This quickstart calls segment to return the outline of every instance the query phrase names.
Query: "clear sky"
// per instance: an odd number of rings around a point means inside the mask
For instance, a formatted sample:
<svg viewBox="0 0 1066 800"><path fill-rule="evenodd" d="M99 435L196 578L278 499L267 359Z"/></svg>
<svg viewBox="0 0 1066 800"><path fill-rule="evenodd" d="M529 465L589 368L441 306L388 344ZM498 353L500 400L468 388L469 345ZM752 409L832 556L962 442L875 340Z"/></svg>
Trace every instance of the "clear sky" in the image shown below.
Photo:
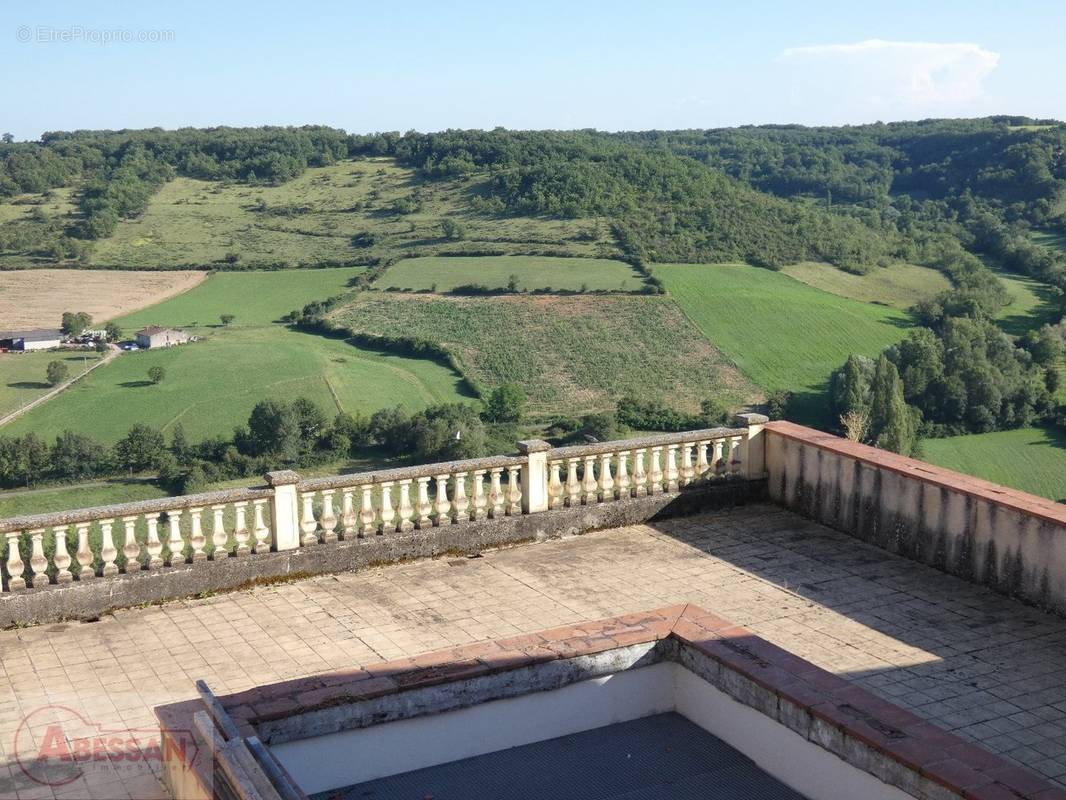
<svg viewBox="0 0 1066 800"><path fill-rule="evenodd" d="M835 124L941 116L972 116L996 113L1065 118L1066 3L1061 0L848 2L735 0L468 2L463 0L243 2L187 0L119 2L49 0L41 3L5 2L0 7L0 129L30 140L51 129L321 123L357 132L478 127L631 129L709 127L757 123Z"/></svg>

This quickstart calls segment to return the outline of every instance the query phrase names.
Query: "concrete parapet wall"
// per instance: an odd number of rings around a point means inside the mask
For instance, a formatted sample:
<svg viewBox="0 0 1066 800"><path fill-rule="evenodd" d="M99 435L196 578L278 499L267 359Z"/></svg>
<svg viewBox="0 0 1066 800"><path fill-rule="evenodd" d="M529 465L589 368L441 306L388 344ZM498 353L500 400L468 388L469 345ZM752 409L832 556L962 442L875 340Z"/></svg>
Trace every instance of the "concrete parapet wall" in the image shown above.
<svg viewBox="0 0 1066 800"><path fill-rule="evenodd" d="M893 552L1056 612L1066 613L1066 506L1052 501L787 422L772 422L765 427L769 495L773 501L826 525Z"/></svg>

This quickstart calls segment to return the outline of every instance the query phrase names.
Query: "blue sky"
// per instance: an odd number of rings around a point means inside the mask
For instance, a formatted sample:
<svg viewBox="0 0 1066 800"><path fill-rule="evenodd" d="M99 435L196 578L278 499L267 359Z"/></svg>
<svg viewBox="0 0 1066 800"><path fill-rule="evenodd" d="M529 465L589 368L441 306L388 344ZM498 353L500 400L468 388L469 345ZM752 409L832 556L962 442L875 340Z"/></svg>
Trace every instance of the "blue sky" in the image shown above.
<svg viewBox="0 0 1066 800"><path fill-rule="evenodd" d="M729 126L750 123L837 124L911 118L1005 113L1066 118L1062 33L1066 28L1066 4L1059 0L1000 2L929 0L886 3L809 2L535 2L269 2L53 2L0 5L0 129L25 140L54 129L322 123L359 131L484 127L637 129ZM162 41L99 41L113 33Z"/></svg>

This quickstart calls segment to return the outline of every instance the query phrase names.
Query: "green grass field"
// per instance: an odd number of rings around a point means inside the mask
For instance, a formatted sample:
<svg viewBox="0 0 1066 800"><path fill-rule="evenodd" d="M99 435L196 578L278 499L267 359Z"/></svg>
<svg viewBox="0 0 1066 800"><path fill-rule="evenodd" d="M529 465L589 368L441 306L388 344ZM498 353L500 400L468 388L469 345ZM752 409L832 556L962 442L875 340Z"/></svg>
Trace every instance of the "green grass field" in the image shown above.
<svg viewBox="0 0 1066 800"><path fill-rule="evenodd" d="M409 254L429 255L448 250L492 249L505 253L542 249L561 250L580 256L593 256L605 248L615 250L606 226L594 220L566 220L480 216L467 212L469 196L483 191L483 177L472 181L420 181L412 170L397 166L392 159L363 159L306 170L302 176L276 187L180 178L170 181L153 197L146 212L137 219L121 221L113 236L95 243L90 261L94 265L163 268L183 265L201 267L221 263L229 253L239 254L240 263L256 265L284 264L290 266L353 262L358 259ZM439 223L445 216L460 222L466 233L462 240L444 240ZM356 247L352 237L369 233L374 242Z"/></svg>
<svg viewBox="0 0 1066 800"><path fill-rule="evenodd" d="M1052 427L1042 428L1028 428L938 439L927 439L922 442L922 459L931 463L1062 502L1066 500L1066 434Z"/></svg>
<svg viewBox="0 0 1066 800"><path fill-rule="evenodd" d="M413 409L466 397L461 378L447 368L430 361L364 351L341 340L293 331L272 322L286 310L341 292L358 269L218 273L183 295L119 320L127 334L147 323L183 325L203 335L202 341L167 349L126 353L55 398L3 427L3 434L16 435L32 430L48 438L66 429L82 432L109 443L117 440L137 421L168 431L179 420L193 441L210 436L229 436L235 426L244 422L253 406L264 398L287 400L306 395L331 414L339 410L367 412L398 404ZM157 386L147 380L148 369L156 364L166 369L166 379ZM231 327L225 329L215 320L225 311L238 317Z"/></svg>
<svg viewBox="0 0 1066 800"><path fill-rule="evenodd" d="M794 392L796 420L813 424L825 422L824 388L831 372L842 364L851 352L873 356L904 336L910 318L898 310L848 299L821 291L781 273L745 265L670 265L656 265L652 272L663 280L670 294L701 331L756 384L769 391L783 389Z"/></svg>
<svg viewBox="0 0 1066 800"><path fill-rule="evenodd" d="M71 378L79 374L87 367L92 365L99 357L93 350L84 353L62 352L40 352L0 354L0 418L16 410L46 393L52 388L46 381L46 369L49 362L56 360L65 361Z"/></svg>
<svg viewBox="0 0 1066 800"><path fill-rule="evenodd" d="M996 274L1007 290L1010 300L997 317L998 324L1004 331L1012 335L1020 335L1029 330L1038 328L1047 323L1057 322L1061 315L1049 286L1031 278L997 269Z"/></svg>
<svg viewBox="0 0 1066 800"><path fill-rule="evenodd" d="M1066 230L1056 229L1040 229L1032 232L1032 239L1038 244L1066 251Z"/></svg>
<svg viewBox="0 0 1066 800"><path fill-rule="evenodd" d="M861 275L846 272L829 264L813 262L805 262L783 268L782 272L812 287L843 297L866 302L886 305L905 310L924 300L950 288L951 284L943 274L930 268L908 264L894 264L888 267L875 268L868 273Z"/></svg>
<svg viewBox="0 0 1066 800"><path fill-rule="evenodd" d="M519 288L524 290L549 289L577 291L581 289L635 292L645 286L642 276L626 263L607 259L530 256L502 256L498 257L422 257L401 260L389 268L375 283L380 288L393 287L414 291L431 290L447 292L463 284L479 284L492 288L506 288L512 275L516 276Z"/></svg>
<svg viewBox="0 0 1066 800"><path fill-rule="evenodd" d="M752 400L758 393L689 322L670 298L654 296L548 296L510 295L474 298L445 296L370 292L360 294L352 304L335 312L333 321L352 330L377 335L403 334L440 343L451 352L472 384L489 390L509 381L521 383L530 400L530 410L537 414L572 415L611 409L618 398L629 393L685 410L695 411L703 398L714 397L736 404Z"/></svg>

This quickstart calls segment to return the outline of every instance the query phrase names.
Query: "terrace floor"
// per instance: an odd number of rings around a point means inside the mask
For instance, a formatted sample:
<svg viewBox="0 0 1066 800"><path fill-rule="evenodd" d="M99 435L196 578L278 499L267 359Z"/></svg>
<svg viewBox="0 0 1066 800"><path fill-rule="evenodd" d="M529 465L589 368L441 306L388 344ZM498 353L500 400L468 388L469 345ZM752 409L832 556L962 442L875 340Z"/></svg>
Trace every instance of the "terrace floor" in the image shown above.
<svg viewBox="0 0 1066 800"><path fill-rule="evenodd" d="M844 676L938 724L1063 784L1066 776L1066 621L874 548L773 506L758 505L495 551L478 558L428 560L119 612L94 623L58 624L0 632L0 799L165 797L155 759L106 759L73 767L73 781L58 787L30 781L20 765L48 736L40 714L22 720L44 706L61 706L101 731L152 730L154 706L195 697L194 681L202 677L219 694L346 667L682 602L694 602L827 669Z"/></svg>

